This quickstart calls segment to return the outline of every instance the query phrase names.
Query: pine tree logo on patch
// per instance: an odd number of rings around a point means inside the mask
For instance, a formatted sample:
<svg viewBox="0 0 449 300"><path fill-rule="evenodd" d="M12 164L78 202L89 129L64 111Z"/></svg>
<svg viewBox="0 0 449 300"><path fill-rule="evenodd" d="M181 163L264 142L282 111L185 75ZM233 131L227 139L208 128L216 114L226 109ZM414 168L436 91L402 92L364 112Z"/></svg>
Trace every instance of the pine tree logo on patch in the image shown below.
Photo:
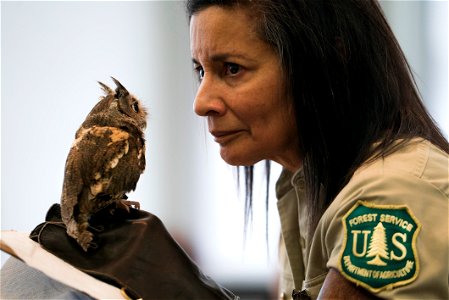
<svg viewBox="0 0 449 300"><path fill-rule="evenodd" d="M407 206L383 205L375 205L362 201L358 201L342 220L345 232L345 237L343 249L341 256L341 269L344 276L351 281L363 286L373 292L378 292L384 289L388 289L407 284L415 280L419 271L418 254L416 250L416 240L421 226Z"/></svg>

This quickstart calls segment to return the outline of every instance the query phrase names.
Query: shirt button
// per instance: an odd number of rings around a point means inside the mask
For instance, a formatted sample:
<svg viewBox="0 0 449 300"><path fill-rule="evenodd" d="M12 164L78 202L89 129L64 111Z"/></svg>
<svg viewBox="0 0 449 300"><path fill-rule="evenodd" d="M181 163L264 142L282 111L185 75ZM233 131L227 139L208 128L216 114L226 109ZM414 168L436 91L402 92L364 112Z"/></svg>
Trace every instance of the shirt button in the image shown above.
<svg viewBox="0 0 449 300"><path fill-rule="evenodd" d="M301 179L297 180L296 184L297 184L298 189L303 190L305 189L305 181L302 177Z"/></svg>

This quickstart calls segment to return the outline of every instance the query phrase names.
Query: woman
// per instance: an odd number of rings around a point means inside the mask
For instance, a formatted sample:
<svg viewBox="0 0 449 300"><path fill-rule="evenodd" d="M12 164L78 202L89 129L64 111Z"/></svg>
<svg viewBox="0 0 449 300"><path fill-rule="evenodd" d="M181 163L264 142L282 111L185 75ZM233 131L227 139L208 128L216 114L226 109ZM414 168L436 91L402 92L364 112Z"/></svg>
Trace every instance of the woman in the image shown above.
<svg viewBox="0 0 449 300"><path fill-rule="evenodd" d="M284 170L277 184L278 203L283 235L281 251L284 268L280 286L285 295L293 293L293 297L330 298L370 297L393 298L448 298L448 161L449 145L423 106L405 58L376 1L264 0L256 1L188 0L187 7L190 20L192 58L200 83L194 104L195 113L207 118L210 133L220 146L221 157L230 165L245 166L249 171L253 164L262 160L272 160L282 165Z"/></svg>
<svg viewBox="0 0 449 300"><path fill-rule="evenodd" d="M448 161L449 146L423 107L403 55L375 1L335 0L246 0L188 0L187 5L190 18L192 58L201 83L194 104L195 113L207 118L210 132L220 146L221 157L230 164L248 166L262 160L272 160L282 164L284 170L277 184L278 205L282 226L281 258L284 268L280 286L286 297L293 292L294 298L390 298L448 299ZM96 220L108 219L107 226L97 233L103 245L87 255L67 237L56 206L51 208L45 223L38 226L32 235L45 249L75 266L82 262L83 269L112 285L112 292L132 291L146 299L238 299L233 294L219 286L201 272L177 245L157 218L143 211L112 217L108 210ZM72 269L62 262L60 277L50 277L18 261L12 261L2 275L2 298L106 298L90 276L85 281L63 280Z"/></svg>

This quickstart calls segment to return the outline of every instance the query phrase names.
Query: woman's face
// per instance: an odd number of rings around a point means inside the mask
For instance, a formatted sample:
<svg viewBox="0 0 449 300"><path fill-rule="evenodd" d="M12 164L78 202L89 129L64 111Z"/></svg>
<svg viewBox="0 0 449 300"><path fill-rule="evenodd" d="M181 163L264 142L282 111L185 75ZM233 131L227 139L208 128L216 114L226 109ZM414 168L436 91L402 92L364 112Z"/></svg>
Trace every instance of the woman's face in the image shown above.
<svg viewBox="0 0 449 300"><path fill-rule="evenodd" d="M283 73L279 58L273 49L259 38L254 29L254 22L244 9L228 9L213 6L200 11L191 18L190 31L192 57L200 82L194 103L194 110L198 115L207 117L210 132L220 146L221 157L230 165L251 165L264 159L274 160L293 171L299 168L300 164L295 122L292 105L283 83Z"/></svg>

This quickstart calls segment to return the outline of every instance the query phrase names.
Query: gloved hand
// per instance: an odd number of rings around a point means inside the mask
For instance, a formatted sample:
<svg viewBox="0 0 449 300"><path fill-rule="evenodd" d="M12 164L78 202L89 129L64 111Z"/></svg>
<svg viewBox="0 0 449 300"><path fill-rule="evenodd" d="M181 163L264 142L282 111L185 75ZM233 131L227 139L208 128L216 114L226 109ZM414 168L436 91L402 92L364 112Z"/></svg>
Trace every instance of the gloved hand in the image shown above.
<svg viewBox="0 0 449 300"><path fill-rule="evenodd" d="M66 229L61 219L59 204L54 204L47 214L46 221L35 228L30 235L32 239L39 243L47 250L77 268L103 281L120 288L124 288L129 298L158 299L239 299L229 291L221 287L211 279L203 274L196 265L170 235L159 218L147 212L131 208L129 212L117 210L111 215L109 208L104 209L91 217L89 230L93 231L95 247L90 248L88 252L83 251L76 241L66 234Z"/></svg>

